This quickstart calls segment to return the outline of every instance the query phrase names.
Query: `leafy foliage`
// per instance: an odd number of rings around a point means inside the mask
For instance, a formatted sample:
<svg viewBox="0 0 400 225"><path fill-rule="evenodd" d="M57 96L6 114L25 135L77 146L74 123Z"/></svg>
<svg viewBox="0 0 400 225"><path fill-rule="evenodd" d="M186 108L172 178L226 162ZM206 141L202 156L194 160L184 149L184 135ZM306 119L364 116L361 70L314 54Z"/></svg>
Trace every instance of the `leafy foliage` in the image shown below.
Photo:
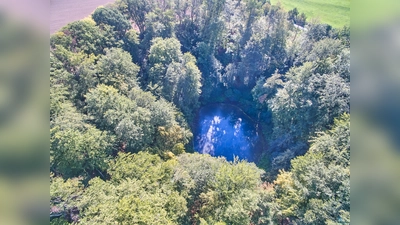
<svg viewBox="0 0 400 225"><path fill-rule="evenodd" d="M118 31L123 31L121 32L128 30L131 26L128 20L121 13L121 12L114 8L108 7L99 7L93 12L92 17L94 21L95 21L97 25L106 24L114 27L114 29Z"/></svg>
<svg viewBox="0 0 400 225"><path fill-rule="evenodd" d="M289 169L289 160L298 155L304 154L308 147L307 140L311 138L315 133L325 130L329 125L333 123L333 119L344 113L350 113L350 89L349 66L348 49L342 46L339 40L328 38L323 39L303 46L307 49L307 54L301 55L298 60L304 62L299 66L293 66L289 71L284 74L277 73L265 80L265 78L261 79L253 90L253 97L263 108L263 104L271 111L272 117L272 121L271 146L270 144L272 161L270 169L272 175L276 174L278 170L284 168Z"/></svg>
<svg viewBox="0 0 400 225"><path fill-rule="evenodd" d="M112 4L96 9L90 17L68 24L50 37L50 171L50 210L51 224L233 224L349 224L350 167L349 140L350 110L350 28L334 29L330 25L306 21L305 14L295 9L288 12L266 0L119 0ZM261 159L254 164L236 159L232 162L206 155L184 153L193 150L193 121L200 106L216 102L228 102L242 108L257 124L266 140L268 148L263 150Z"/></svg>
<svg viewBox="0 0 400 225"><path fill-rule="evenodd" d="M132 62L132 57L126 52L121 49L117 48L113 48L109 49L105 49L106 54L101 57L100 58L97 63L99 83L108 85L114 87L124 93L126 93L134 87L138 87L136 80L137 73L139 72L139 67Z"/></svg>
<svg viewBox="0 0 400 225"><path fill-rule="evenodd" d="M94 118L93 122L100 128L104 130L111 130L117 137L121 146L121 150L134 152L145 149L149 147L153 147L155 151L165 149L171 151L174 146L179 143L186 144L191 137L191 133L185 130L185 124L179 124L176 120L174 112L175 110L172 105L155 102L152 102L144 107L140 107L137 102L119 93L115 88L104 85L100 85L95 89L91 90L86 97L86 109L89 115ZM175 132L175 141L170 140L166 140L163 136L171 134L166 134L158 133L163 126L170 126L175 127L174 130L169 130L166 132ZM143 91L135 90L131 97L139 97L134 95L144 95Z"/></svg>
<svg viewBox="0 0 400 225"><path fill-rule="evenodd" d="M309 151L303 156L298 157L291 161L291 171L287 172L281 171L275 182L276 201L279 206L277 215L281 217L291 217L296 220L301 224L320 224L345 223L349 223L350 199L350 138L349 134L350 122L349 114L345 114L335 121L335 124L331 130L322 133L314 139Z"/></svg>
<svg viewBox="0 0 400 225"><path fill-rule="evenodd" d="M75 178L64 181L61 177L54 177L54 174L50 174L50 225L62 225L68 224L71 222L78 222L79 218L78 213L77 203L79 199L83 192L83 186L79 178Z"/></svg>
<svg viewBox="0 0 400 225"><path fill-rule="evenodd" d="M103 44L104 38L104 34L100 28L96 26L96 24L93 20L89 19L84 19L86 20L77 21L69 24L62 29L62 35L61 32L58 36L54 36L51 39L51 44L53 44L53 47L60 42L65 43L67 39L68 46L63 47L68 47L67 49L73 52L83 51L87 54L99 54L104 47Z"/></svg>

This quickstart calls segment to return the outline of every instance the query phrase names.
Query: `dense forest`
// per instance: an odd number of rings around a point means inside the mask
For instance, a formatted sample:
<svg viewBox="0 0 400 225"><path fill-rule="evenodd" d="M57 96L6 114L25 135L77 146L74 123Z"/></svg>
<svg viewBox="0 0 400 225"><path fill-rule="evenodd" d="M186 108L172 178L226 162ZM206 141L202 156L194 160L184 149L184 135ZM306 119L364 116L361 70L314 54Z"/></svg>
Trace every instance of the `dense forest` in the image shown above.
<svg viewBox="0 0 400 225"><path fill-rule="evenodd" d="M236 225L259 224L350 224L350 30L347 26L339 29L311 20L296 9L286 12L279 5L271 5L268 0L118 0L114 3L97 9L88 18L70 23L50 36L50 224L138 224L142 225L163 224ZM239 107L257 123L266 142L260 158L253 163L238 159L228 162L225 158L195 153L193 146L193 122L199 108L214 103L228 103Z"/></svg>

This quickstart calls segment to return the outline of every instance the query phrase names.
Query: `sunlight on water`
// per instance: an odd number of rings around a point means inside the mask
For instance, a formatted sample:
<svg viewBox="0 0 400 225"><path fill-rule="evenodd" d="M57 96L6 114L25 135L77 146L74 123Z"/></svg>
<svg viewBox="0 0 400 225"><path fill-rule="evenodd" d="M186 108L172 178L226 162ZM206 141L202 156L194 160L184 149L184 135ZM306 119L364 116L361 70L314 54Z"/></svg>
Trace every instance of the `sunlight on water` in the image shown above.
<svg viewBox="0 0 400 225"><path fill-rule="evenodd" d="M254 150L256 147L259 138L254 125L247 116L236 107L222 104L218 105L213 105L202 108L199 112L197 123L197 128L195 132L195 149L199 152L205 154L209 154L213 156L223 156L229 160L233 160L233 156L237 156L241 159L245 159L249 161L254 161Z"/></svg>

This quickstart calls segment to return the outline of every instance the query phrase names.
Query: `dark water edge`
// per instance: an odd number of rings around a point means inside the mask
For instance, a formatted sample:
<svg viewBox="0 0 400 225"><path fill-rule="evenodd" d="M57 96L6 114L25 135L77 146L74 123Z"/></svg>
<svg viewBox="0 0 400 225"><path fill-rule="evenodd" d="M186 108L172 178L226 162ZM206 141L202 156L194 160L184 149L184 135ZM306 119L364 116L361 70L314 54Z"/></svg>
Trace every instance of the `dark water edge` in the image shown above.
<svg viewBox="0 0 400 225"><path fill-rule="evenodd" d="M193 131L194 135L193 146L196 152L207 153L213 156L222 156L232 162L234 155L240 158L248 161L257 163L264 148L265 142L261 130L256 121L245 113L242 109L235 105L223 103L213 103L205 106L199 109L194 121Z"/></svg>

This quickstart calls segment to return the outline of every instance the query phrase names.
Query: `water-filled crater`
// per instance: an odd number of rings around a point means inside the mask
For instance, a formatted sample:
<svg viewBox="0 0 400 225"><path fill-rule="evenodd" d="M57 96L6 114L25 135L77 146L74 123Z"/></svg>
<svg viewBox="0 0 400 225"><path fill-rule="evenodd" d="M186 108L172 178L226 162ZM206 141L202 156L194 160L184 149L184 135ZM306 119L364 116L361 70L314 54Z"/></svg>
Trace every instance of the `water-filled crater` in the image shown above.
<svg viewBox="0 0 400 225"><path fill-rule="evenodd" d="M213 156L222 156L231 162L236 155L240 159L244 159L251 162L256 161L258 151L261 147L261 138L256 125L249 116L248 116L239 108L235 106L226 104L214 104L203 107L199 111L196 120L194 134L194 147L196 151L205 154L209 154Z"/></svg>

